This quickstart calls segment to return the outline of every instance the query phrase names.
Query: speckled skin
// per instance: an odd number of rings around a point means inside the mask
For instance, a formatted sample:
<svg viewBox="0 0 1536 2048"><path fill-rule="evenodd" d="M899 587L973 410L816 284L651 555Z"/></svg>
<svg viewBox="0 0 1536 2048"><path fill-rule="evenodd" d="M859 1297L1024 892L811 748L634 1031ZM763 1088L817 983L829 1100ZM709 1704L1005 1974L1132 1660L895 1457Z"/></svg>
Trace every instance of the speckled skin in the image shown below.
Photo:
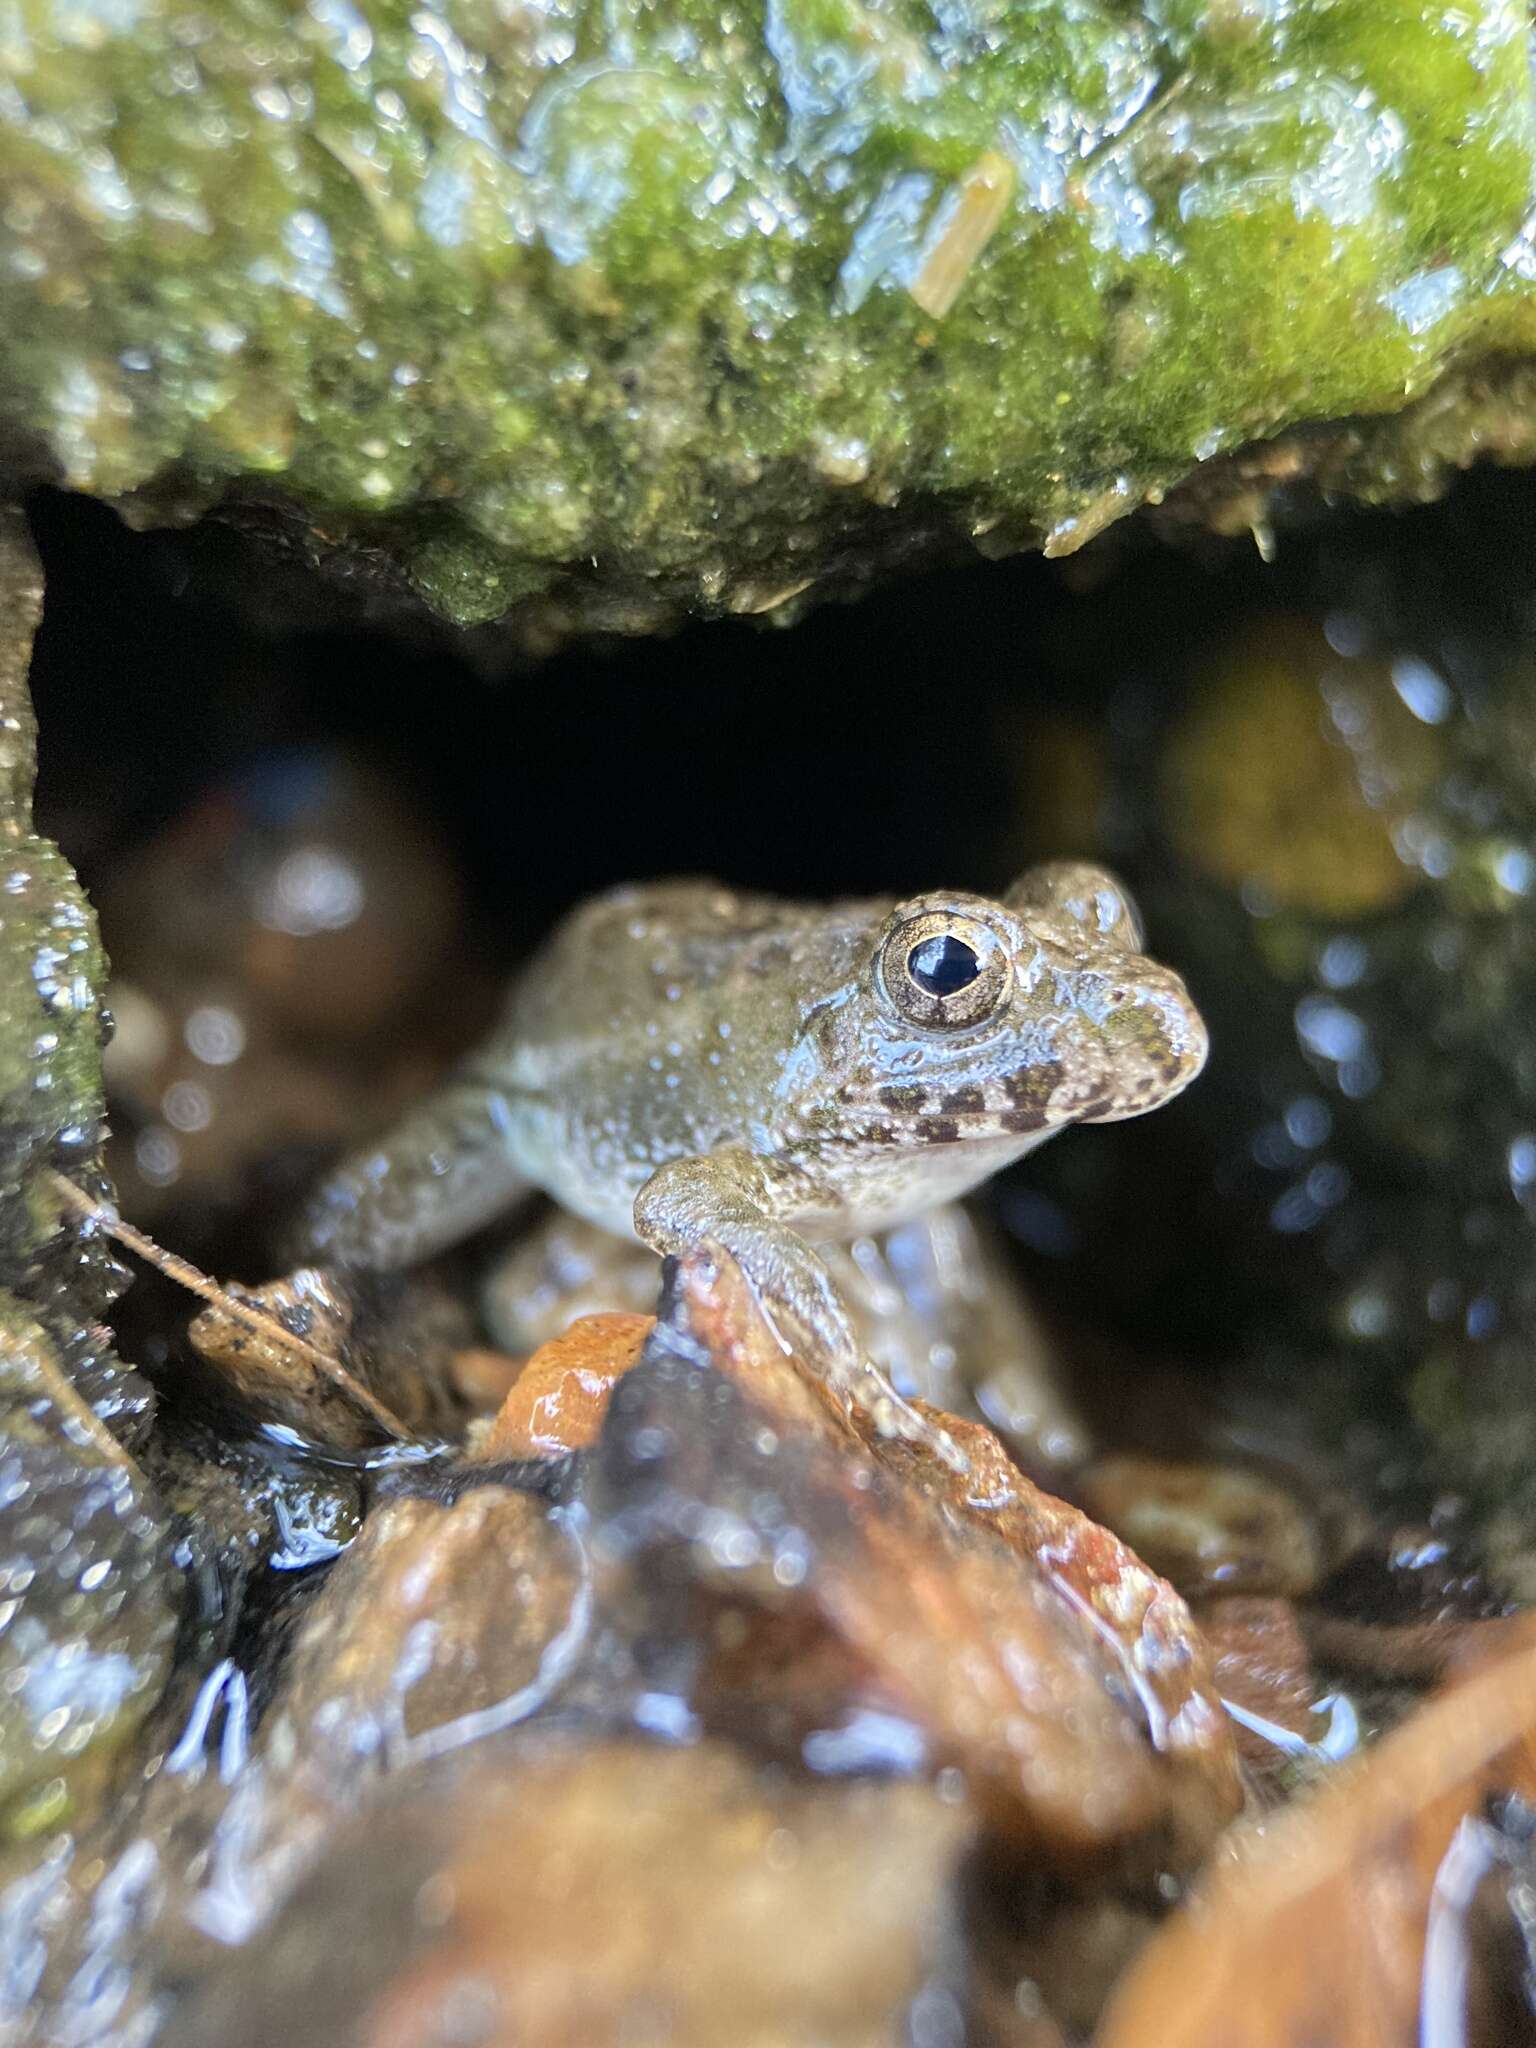
<svg viewBox="0 0 1536 2048"><path fill-rule="evenodd" d="M858 1398L867 1398L865 1366L846 1313L809 1239L845 1240L909 1220L973 1187L1068 1124L1132 1117L1166 1102L1200 1071L1207 1034L1179 978L1141 954L1134 910L1104 870L1066 862L1030 870L998 901L957 893L812 906L741 894L704 881L620 888L575 910L520 976L501 1026L448 1085L377 1146L345 1163L312 1200L303 1234L305 1255L370 1266L404 1266L472 1232L537 1185L572 1211L668 1254L716 1242L741 1263L775 1326ZM995 997L984 1014L958 1022L915 1021L895 995L914 920L966 933L987 952Z"/></svg>

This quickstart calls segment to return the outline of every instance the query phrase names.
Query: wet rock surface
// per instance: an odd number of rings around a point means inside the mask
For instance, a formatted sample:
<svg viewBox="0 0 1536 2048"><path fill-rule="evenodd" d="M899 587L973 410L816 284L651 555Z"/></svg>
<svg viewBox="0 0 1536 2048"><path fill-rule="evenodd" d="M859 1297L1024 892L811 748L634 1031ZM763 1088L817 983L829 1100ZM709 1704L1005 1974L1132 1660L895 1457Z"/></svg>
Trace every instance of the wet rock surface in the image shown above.
<svg viewBox="0 0 1536 2048"><path fill-rule="evenodd" d="M578 1750L547 1744L514 1756L493 1751L453 1790L386 1810L341 1836L274 1925L166 2029L165 2043L318 2041L386 2045L467 2038L485 2044L631 2042L706 2048L725 2039L753 2048L798 2041L875 2048L915 2025L959 2029L962 1989L945 1894L966 1836L965 1817L928 1787L866 1783L833 1787L798 1785L717 1743L678 1751L626 1740ZM392 1960L381 1978L381 1944Z"/></svg>
<svg viewBox="0 0 1536 2048"><path fill-rule="evenodd" d="M699 1638L698 1602L744 1603L781 1617L809 1610L874 1681L875 1696L907 1713L945 1759L960 1766L990 1821L1010 1836L1043 1842L1070 1860L1151 1835L1175 1861L1197 1853L1238 1801L1230 1733L1208 1684L1204 1652L1181 1601L1103 1530L1029 1486L986 1430L960 1427L956 1436L971 1465L963 1478L921 1449L863 1433L831 1406L815 1380L786 1361L734 1268L685 1267L677 1313L616 1391L594 1485L586 1497L599 1558L621 1564L647 1653L646 1686L686 1710L708 1637Z"/></svg>
<svg viewBox="0 0 1536 2048"><path fill-rule="evenodd" d="M60 852L31 829L35 728L27 687L32 640L41 608L41 575L21 513L0 506L0 1139L0 1796L0 1835L45 1836L88 1790L99 1789L112 1754L126 1747L167 1679L179 1604L162 1509L123 1445L142 1439L150 1406L149 1388L117 1359L99 1318L123 1282L120 1268L60 1213L48 1174L62 1162L99 1186L101 996L104 973L94 918Z"/></svg>
<svg viewBox="0 0 1536 2048"><path fill-rule="evenodd" d="M0 1836L44 1835L70 1810L83 1777L100 1774L104 1759L128 1745L168 1678L181 1598L162 1510L128 1460L110 1455L111 1437L85 1441L76 1406L60 1398L69 1383L41 1328L22 1321L14 1298L7 1305L14 1321L0 1333L0 1805Z"/></svg>
<svg viewBox="0 0 1536 2048"><path fill-rule="evenodd" d="M171 2041L231 2029L235 2038L424 2040L476 1998L488 2039L779 2039L886 2040L914 2004L951 2029L979 1995L958 1892L962 1852L980 1834L1000 1856L1078 1873L1112 1853L1143 1933L1156 1913L1156 1873L1190 1866L1237 1801L1230 1738L1183 1604L1102 1531L1034 1490L981 1428L966 1433L969 1479L855 1430L769 1336L740 1281L703 1264L687 1270L641 1357L625 1319L600 1323L619 1373L604 1429L569 1506L526 1464L381 1472L363 1528L311 1598L252 1661L223 1657L163 1723L143 1790L0 1896L22 1951L38 1957L11 2010L43 2039L66 2015L88 2040L139 2026Z"/></svg>
<svg viewBox="0 0 1536 2048"><path fill-rule="evenodd" d="M92 2041L157 2026L186 1988L220 1972L224 1959L265 1925L321 1858L338 1829L375 1805L419 1785L426 1815L448 1791L459 1756L539 1711L585 1644L588 1615L579 1554L540 1502L508 1489L475 1487L451 1504L409 1498L382 1506L299 1620L275 1607L265 1655L211 1662L153 1727L142 1787L79 1837L56 1836L34 1872L0 1893L19 1963L0 2016L25 2039L49 2039L67 2024Z"/></svg>
<svg viewBox="0 0 1536 2048"><path fill-rule="evenodd" d="M0 1283L21 1295L60 1352L70 1384L128 1436L146 1417L149 1390L114 1358L98 1320L122 1285L124 1276L101 1242L92 1243L62 1217L46 1176L59 1163L100 1189L102 1093L100 1055L106 1029L101 1007L106 972L93 913L58 848L33 830L32 799L37 731L27 683L33 643L42 607L42 573L20 508L0 505L0 857Z"/></svg>
<svg viewBox="0 0 1536 2048"><path fill-rule="evenodd" d="M960 2024L973 1968L958 1927L958 1857L977 1833L1072 1870L1124 1848L1151 1923L1153 1871L1189 1865L1236 1802L1230 1740L1183 1604L1100 1529L1034 1490L978 1426L967 1437L972 1479L911 1466L911 1449L859 1436L772 1341L739 1281L699 1266L636 1362L630 1325L603 1330L623 1372L575 1504L506 1485L507 1465L382 1476L360 1535L264 1658L215 1662L165 1733L140 1796L0 1897L22 1952L44 1951L14 2016L48 2039L50 2025L163 2025L167 2040L286 2028L294 2039L414 2040L493 1987L485 2038L715 2040L885 2040L914 2000ZM744 1971L761 2000L720 2033ZM625 1725L679 1746L611 1745ZM675 1876L639 1885L647 1859Z"/></svg>

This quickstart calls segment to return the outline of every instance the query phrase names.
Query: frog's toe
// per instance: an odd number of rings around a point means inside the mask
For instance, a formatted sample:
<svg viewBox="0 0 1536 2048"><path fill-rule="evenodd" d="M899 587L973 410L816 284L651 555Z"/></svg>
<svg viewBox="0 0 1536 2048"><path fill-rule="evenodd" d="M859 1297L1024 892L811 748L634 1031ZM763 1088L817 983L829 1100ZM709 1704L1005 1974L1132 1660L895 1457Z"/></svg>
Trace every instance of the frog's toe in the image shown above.
<svg viewBox="0 0 1536 2048"><path fill-rule="evenodd" d="M957 1475L964 1476L970 1472L970 1461L954 1437L935 1419L905 1399L872 1361L864 1360L854 1398L881 1436L907 1441L937 1457Z"/></svg>

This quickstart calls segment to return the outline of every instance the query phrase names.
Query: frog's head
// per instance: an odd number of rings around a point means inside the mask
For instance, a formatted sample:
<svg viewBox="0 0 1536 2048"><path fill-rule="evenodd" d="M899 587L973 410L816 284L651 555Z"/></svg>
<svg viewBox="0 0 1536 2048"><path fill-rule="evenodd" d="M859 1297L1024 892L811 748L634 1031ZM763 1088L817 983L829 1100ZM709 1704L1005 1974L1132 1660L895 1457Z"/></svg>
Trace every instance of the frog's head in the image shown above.
<svg viewBox="0 0 1536 2048"><path fill-rule="evenodd" d="M929 1178L954 1193L1071 1123L1112 1121L1145 1113L1175 1096L1201 1070L1209 1045L1204 1025L1179 976L1143 955L1136 911L1112 875L1086 863L1059 863L1030 870L1000 901L958 893L930 893L899 903L880 927L858 986L822 1020L821 1084L834 1103L825 1121L860 1152L911 1155L922 1147L950 1157L929 1162Z"/></svg>

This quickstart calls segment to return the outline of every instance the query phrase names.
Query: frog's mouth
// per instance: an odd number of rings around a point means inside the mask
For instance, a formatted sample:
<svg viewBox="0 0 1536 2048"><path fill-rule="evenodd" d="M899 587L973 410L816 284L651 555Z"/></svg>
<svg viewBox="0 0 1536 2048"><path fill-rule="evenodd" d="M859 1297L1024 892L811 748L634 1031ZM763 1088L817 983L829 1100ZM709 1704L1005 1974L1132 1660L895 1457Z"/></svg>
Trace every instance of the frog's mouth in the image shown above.
<svg viewBox="0 0 1536 2048"><path fill-rule="evenodd" d="M1015 1140L1040 1137L1099 1108L1110 1110L1112 1098L1106 1088L1069 1079L1073 1069L1061 1061L1035 1061L1005 1075L978 1082L890 1085L878 1090L879 1109L889 1118L889 1129L904 1142L932 1146L972 1144L985 1139Z"/></svg>

